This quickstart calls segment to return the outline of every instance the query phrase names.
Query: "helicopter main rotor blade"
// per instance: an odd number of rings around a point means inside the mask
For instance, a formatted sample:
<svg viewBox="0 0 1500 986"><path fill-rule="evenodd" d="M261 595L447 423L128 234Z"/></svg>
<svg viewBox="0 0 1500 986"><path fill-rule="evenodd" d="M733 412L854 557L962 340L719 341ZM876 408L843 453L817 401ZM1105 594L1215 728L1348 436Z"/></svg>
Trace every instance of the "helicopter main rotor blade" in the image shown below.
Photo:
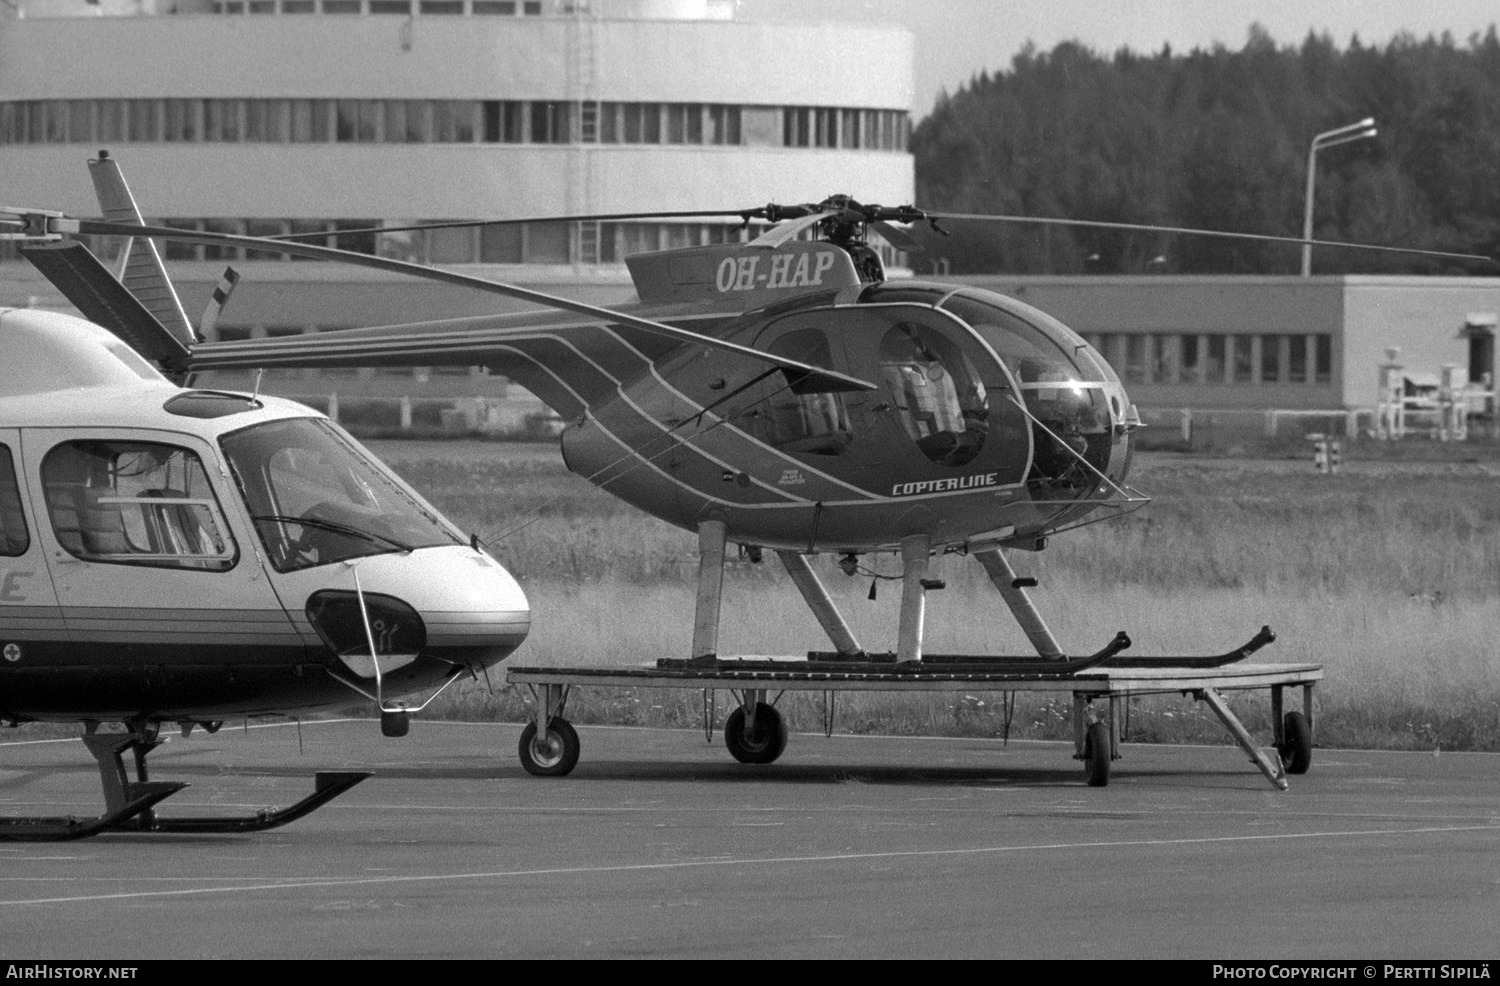
<svg viewBox="0 0 1500 986"><path fill-rule="evenodd" d="M1480 261L1496 265L1496 259L1488 256L1408 247L1400 247L1239 232L1183 227L1030 216L928 212L925 216L931 220L954 222L1001 223L1063 226L1190 235L1253 241L1376 251L1467 261Z"/></svg>
<svg viewBox="0 0 1500 986"><path fill-rule="evenodd" d="M94 220L48 219L48 232L109 236L143 236L219 245L231 245L341 262L468 288L527 301L553 309L589 316L605 323L629 326L667 337L682 343L717 349L778 367L800 393L818 392L869 391L877 389L874 384L850 376L648 319L502 282L413 263L337 249L233 234L208 233Z"/></svg>
<svg viewBox="0 0 1500 986"><path fill-rule="evenodd" d="M758 248L773 249L795 238L804 231L815 227L827 219L839 216L839 212L823 210L782 222L749 242L748 246Z"/></svg>
<svg viewBox="0 0 1500 986"><path fill-rule="evenodd" d="M603 222L655 219L732 218L745 221L754 210L689 210L599 214L475 220L458 220L412 224L400 226L384 226L274 235L265 239L287 242L370 233L389 233L449 229L476 228L534 223Z"/></svg>

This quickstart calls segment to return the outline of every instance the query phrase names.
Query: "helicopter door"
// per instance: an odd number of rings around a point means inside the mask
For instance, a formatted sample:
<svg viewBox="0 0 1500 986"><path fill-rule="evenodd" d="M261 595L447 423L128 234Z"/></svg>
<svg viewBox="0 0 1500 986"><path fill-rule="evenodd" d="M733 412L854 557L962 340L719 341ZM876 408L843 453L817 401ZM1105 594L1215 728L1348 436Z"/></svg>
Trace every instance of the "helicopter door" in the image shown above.
<svg viewBox="0 0 1500 986"><path fill-rule="evenodd" d="M4 658L0 669L24 669L58 648L67 646L56 597L37 531L36 516L29 507L21 456L20 433L12 429L0 429L0 651Z"/></svg>
<svg viewBox="0 0 1500 986"><path fill-rule="evenodd" d="M794 314L771 324L757 339L756 347L770 349L789 340L822 340L832 368L881 384L879 391L843 394L810 395L796 400L822 399L833 411L816 419L827 436L815 450L823 457L812 465L881 494L900 496L1020 483L1031 448L1022 417L1005 398L1016 391L1012 376L990 350L961 321L922 305L858 305ZM812 363L821 363L811 346L783 354ZM804 420L814 418L805 407L801 409ZM786 451L807 451L786 444Z"/></svg>
<svg viewBox="0 0 1500 986"><path fill-rule="evenodd" d="M35 534L51 571L66 628L78 652L96 651L100 661L160 665L300 664L303 644L274 592L254 550L254 533L240 528L239 514L231 522L223 506L230 496L226 474L213 448L192 435L112 430L83 433L75 429L28 429L25 433L25 462Z"/></svg>
<svg viewBox="0 0 1500 986"><path fill-rule="evenodd" d="M843 455L854 441L844 394L835 393L796 394L778 378L764 384L737 423L752 435L781 452L827 460ZM815 315L789 318L773 324L756 338L755 348L821 368L842 369L847 363L841 339L829 332L824 319Z"/></svg>

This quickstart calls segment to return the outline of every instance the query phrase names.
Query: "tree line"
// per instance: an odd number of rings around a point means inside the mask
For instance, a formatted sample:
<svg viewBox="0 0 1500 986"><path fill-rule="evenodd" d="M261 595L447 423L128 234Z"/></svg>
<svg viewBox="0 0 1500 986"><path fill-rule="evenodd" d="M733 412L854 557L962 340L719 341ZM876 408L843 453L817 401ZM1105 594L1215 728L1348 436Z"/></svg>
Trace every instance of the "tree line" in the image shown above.
<svg viewBox="0 0 1500 986"><path fill-rule="evenodd" d="M1500 41L1494 27L1459 44L1451 37L1398 37L1382 47L1366 46L1356 37L1341 49L1327 35L1311 34L1298 46L1280 46L1257 24L1241 50L1101 54L1073 42L1044 53L1027 46L1005 71L980 74L938 104L913 132L919 206L935 211L1053 217L1301 236L1308 148L1314 135L1369 117L1376 119L1378 137L1318 151L1314 237L1490 255L1500 252ZM912 266L922 274L945 262L953 272L1080 273L1295 273L1300 269L1301 247L1178 235L1069 227L954 222L951 237L920 236L928 251L912 255ZM1314 273L1495 274L1485 265L1363 251L1317 249Z"/></svg>

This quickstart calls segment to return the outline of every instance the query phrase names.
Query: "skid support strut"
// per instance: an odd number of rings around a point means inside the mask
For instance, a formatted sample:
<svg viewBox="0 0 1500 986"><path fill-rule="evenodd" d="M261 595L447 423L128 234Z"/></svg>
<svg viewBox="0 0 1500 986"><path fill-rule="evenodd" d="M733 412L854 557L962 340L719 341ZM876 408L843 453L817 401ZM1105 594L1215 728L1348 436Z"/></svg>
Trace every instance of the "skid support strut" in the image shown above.
<svg viewBox="0 0 1500 986"><path fill-rule="evenodd" d="M999 548L989 548L973 552L1041 658L1063 660L1064 654L1039 612L1027 595L1023 584Z"/></svg>
<svg viewBox="0 0 1500 986"><path fill-rule="evenodd" d="M836 650L841 656L854 656L862 654L863 650L821 582L803 555L799 552L780 550L777 554L808 605L828 635Z"/></svg>
<svg viewBox="0 0 1500 986"><path fill-rule="evenodd" d="M711 662L717 659L727 527L722 520L708 520L700 523L698 529L700 562L691 658L695 661Z"/></svg>
<svg viewBox="0 0 1500 986"><path fill-rule="evenodd" d="M919 534L902 538L901 551L903 566L903 582L898 631L898 662L919 662L922 658L925 611L925 596L931 550L931 537Z"/></svg>

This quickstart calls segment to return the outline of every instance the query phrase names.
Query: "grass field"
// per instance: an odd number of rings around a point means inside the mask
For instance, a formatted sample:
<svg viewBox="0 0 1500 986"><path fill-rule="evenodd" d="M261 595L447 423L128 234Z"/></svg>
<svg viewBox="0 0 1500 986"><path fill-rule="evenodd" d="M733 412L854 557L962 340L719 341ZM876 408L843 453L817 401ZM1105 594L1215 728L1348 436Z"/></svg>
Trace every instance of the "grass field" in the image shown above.
<svg viewBox="0 0 1500 986"><path fill-rule="evenodd" d="M1198 654L1228 651L1268 623L1280 639L1255 659L1322 663L1328 676L1318 689L1320 745L1500 750L1500 536L1500 457L1490 445L1439 448L1424 442L1410 450L1351 446L1344 476L1315 476L1306 457L1220 459L1143 455L1130 479L1156 500L1135 516L1062 535L1043 553L1011 555L1020 573L1040 578L1034 598L1066 650L1095 651L1122 628L1134 639L1133 654ZM374 449L462 526L485 537L526 589L533 605L533 635L511 662L550 665L632 664L688 655L696 559L693 535L644 516L566 472L554 447L477 443L377 442ZM727 577L721 650L726 653L799 653L828 644L773 556L760 566L736 561ZM927 650L934 653L1027 653L1026 643L973 560L950 556L937 564L948 590L929 595ZM839 700L839 730L994 736L1004 732L1008 706L998 694L945 696L845 695ZM694 725L701 715L698 692L591 690L572 699L570 716L578 721ZM867 650L894 650L898 587L883 582L877 601L868 601L869 578L848 579L821 558L819 569ZM1218 721L1188 700L1150 699L1133 704L1129 726L1135 739L1223 741ZM433 705L436 715L520 719L523 699L496 680L495 693L473 682ZM1068 700L1018 695L1008 733L1019 738L1066 736ZM782 704L796 730L820 727L821 697L789 694ZM1269 731L1266 699L1251 695L1232 700L1251 730ZM880 572L898 572L890 556L865 560Z"/></svg>

